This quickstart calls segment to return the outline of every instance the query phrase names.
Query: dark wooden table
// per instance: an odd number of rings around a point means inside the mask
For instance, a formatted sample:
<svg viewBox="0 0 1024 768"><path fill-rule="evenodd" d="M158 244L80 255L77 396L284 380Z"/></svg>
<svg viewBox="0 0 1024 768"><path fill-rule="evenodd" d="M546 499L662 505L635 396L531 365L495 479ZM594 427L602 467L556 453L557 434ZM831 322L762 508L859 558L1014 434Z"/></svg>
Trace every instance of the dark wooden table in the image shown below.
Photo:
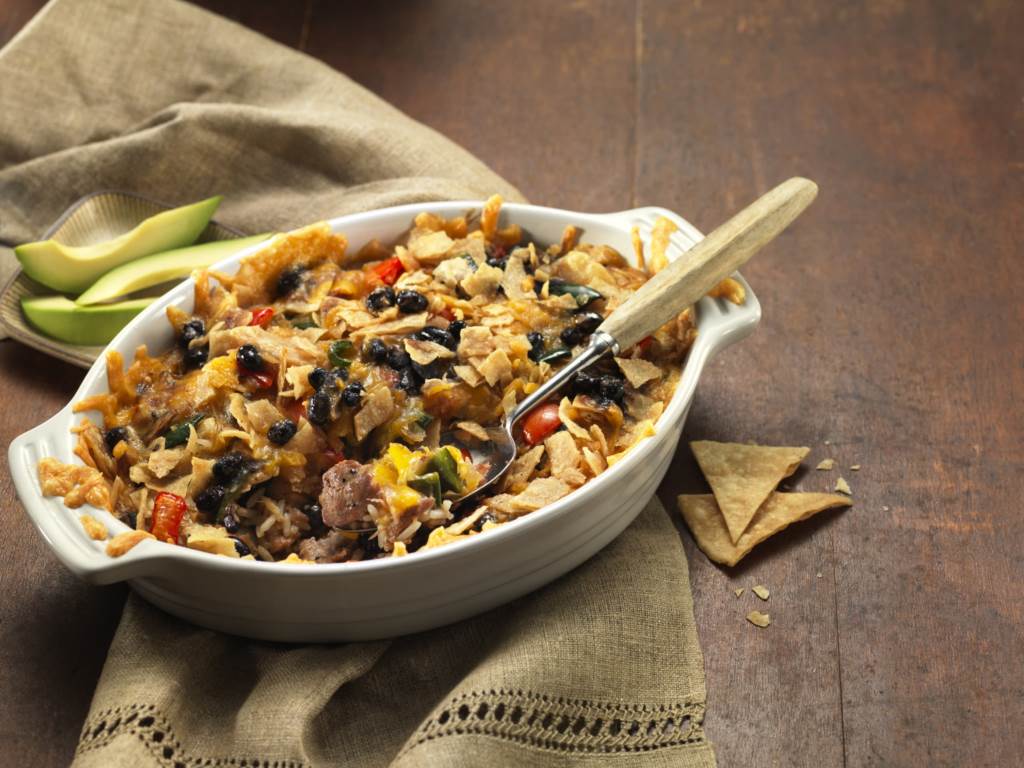
<svg viewBox="0 0 1024 768"><path fill-rule="evenodd" d="M709 692L706 726L723 766L1005 766L1020 764L1024 730L1024 479L1024 265L1024 4L1010 0L981 3L875 2L574 2L350 4L209 0L202 4L323 60L473 151L537 202L585 210L616 210L649 203L671 207L705 230L785 177L800 173L820 182L820 199L803 219L745 271L765 307L759 332L711 364L687 426L688 436L814 446L813 459L834 456L855 491L856 507L791 528L729 571L712 566L682 533L690 564ZM0 745L21 766L60 766L69 759L123 601L125 589L85 587L59 566L19 509L8 475L0 472L3 601L0 607ZM69 398L81 374L10 342L0 343L0 424L7 440L53 413ZM759 631L742 618L757 601L730 591L761 582L771 587L772 627ZM20 29L43 0L7 0L0 14L0 43ZM688 449L680 449L662 497L701 487ZM798 479L800 489L823 490L837 475L810 471Z"/></svg>

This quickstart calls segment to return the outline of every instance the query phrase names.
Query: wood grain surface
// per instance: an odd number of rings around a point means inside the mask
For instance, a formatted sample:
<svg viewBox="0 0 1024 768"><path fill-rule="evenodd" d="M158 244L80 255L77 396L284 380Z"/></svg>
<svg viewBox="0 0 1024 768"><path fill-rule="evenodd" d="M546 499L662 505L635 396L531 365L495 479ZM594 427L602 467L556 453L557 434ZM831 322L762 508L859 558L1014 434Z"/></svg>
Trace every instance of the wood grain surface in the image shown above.
<svg viewBox="0 0 1024 768"><path fill-rule="evenodd" d="M688 437L813 446L807 465L834 457L834 472L803 471L792 487L825 491L843 474L857 502L850 511L826 513L765 543L733 570L712 566L678 525L690 565L709 693L706 727L722 766L1002 766L1019 764L1024 726L1024 530L1020 501L1024 475L1024 320L1022 248L1024 244L1024 5L1012 0L966 3L883 0L862 3L617 0L398 3L393 4L208 0L202 4L321 59L470 149L537 202L597 212L653 203L674 209L706 231L789 175L807 175L822 188L815 206L744 270L764 306L764 323L752 338L710 363L687 426ZM7 472L2 472L0 650L0 746L23 767L67 764L126 592L81 585L54 560L19 508ZM68 400L82 373L9 342L0 343L0 423L6 440L46 418ZM660 494L669 506L678 492L705 489L689 450L682 446ZM43 0L5 0L0 11L0 43L17 32ZM743 619L753 607L772 613L772 626L758 630ZM772 588L766 605L748 592L758 582Z"/></svg>

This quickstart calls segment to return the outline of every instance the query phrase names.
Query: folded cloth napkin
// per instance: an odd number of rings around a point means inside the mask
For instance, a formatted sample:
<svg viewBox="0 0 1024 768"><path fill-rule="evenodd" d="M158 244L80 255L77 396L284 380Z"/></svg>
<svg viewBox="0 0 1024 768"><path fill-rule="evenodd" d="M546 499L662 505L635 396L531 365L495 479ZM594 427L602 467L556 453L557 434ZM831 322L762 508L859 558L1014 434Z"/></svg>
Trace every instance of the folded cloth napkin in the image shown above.
<svg viewBox="0 0 1024 768"><path fill-rule="evenodd" d="M702 730L705 690L684 553L666 511L653 499L634 525L597 557L551 585L504 608L452 626L389 641L301 646L248 641L193 627L130 597L106 662L76 754L75 766L515 766L605 765L626 766L714 766L714 756ZM0 111L9 127L0 136L0 198L6 203L0 237L10 243L34 238L70 201L97 188L127 189L180 204L217 192L226 195L220 219L248 231L290 227L342 213L404 202L485 196L495 191L517 200L518 192L476 160L335 72L225 20L175 1L59 0L48 5L0 54Z"/></svg>

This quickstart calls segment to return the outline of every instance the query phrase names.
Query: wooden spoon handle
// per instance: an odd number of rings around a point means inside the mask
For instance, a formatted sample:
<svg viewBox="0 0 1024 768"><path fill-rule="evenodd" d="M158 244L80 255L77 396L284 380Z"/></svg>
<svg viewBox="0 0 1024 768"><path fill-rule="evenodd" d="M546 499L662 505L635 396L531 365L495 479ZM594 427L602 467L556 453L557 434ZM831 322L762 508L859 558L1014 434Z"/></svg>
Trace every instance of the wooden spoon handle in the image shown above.
<svg viewBox="0 0 1024 768"><path fill-rule="evenodd" d="M817 185L809 180L795 176L776 187L713 231L690 250L671 263L654 276L614 311L597 329L610 335L623 350L648 336L684 309L696 302L786 228L817 196Z"/></svg>

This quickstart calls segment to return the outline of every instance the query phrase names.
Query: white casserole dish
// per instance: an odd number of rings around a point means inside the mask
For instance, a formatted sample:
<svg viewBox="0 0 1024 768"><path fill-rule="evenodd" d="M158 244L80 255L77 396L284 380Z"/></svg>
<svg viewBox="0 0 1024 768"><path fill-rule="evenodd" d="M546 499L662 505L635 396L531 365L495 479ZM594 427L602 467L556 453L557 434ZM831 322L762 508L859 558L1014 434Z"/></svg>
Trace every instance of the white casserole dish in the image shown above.
<svg viewBox="0 0 1024 768"><path fill-rule="evenodd" d="M748 292L744 306L706 298L697 305L698 337L688 355L677 390L656 425L657 434L641 442L612 468L552 505L471 539L404 557L346 564L290 565L238 560L146 540L117 560L104 554L105 543L88 539L78 518L85 511L103 522L112 536L128 528L106 511L86 507L69 511L59 498L42 497L35 466L45 455L74 463L72 425L83 416L72 414L70 403L48 421L16 438L9 447L9 464L18 494L33 522L61 561L79 577L97 585L126 581L146 599L176 616L227 633L278 641L329 641L374 639L425 630L480 613L529 592L571 570L604 547L631 522L655 492L672 459L703 368L711 356L748 335L760 320L760 305L747 284L737 275ZM577 225L583 241L610 245L632 259L630 228L637 224L646 243L657 216L670 217L680 228L671 238L669 258L677 258L703 237L691 224L663 208L645 208L610 214L587 214L529 205L505 204L501 224L519 223L528 238L540 243L558 242L566 224ZM388 243L401 237L417 213L426 210L449 218L481 207L478 201L412 204L341 217L328 222L357 249L374 237ZM130 361L139 343L159 352L174 343L164 309L172 303L190 312L193 302L193 283L189 279L163 296L134 319L109 345ZM101 356L86 375L72 402L106 390L105 362ZM234 273L240 258L258 246L218 264L216 269Z"/></svg>

